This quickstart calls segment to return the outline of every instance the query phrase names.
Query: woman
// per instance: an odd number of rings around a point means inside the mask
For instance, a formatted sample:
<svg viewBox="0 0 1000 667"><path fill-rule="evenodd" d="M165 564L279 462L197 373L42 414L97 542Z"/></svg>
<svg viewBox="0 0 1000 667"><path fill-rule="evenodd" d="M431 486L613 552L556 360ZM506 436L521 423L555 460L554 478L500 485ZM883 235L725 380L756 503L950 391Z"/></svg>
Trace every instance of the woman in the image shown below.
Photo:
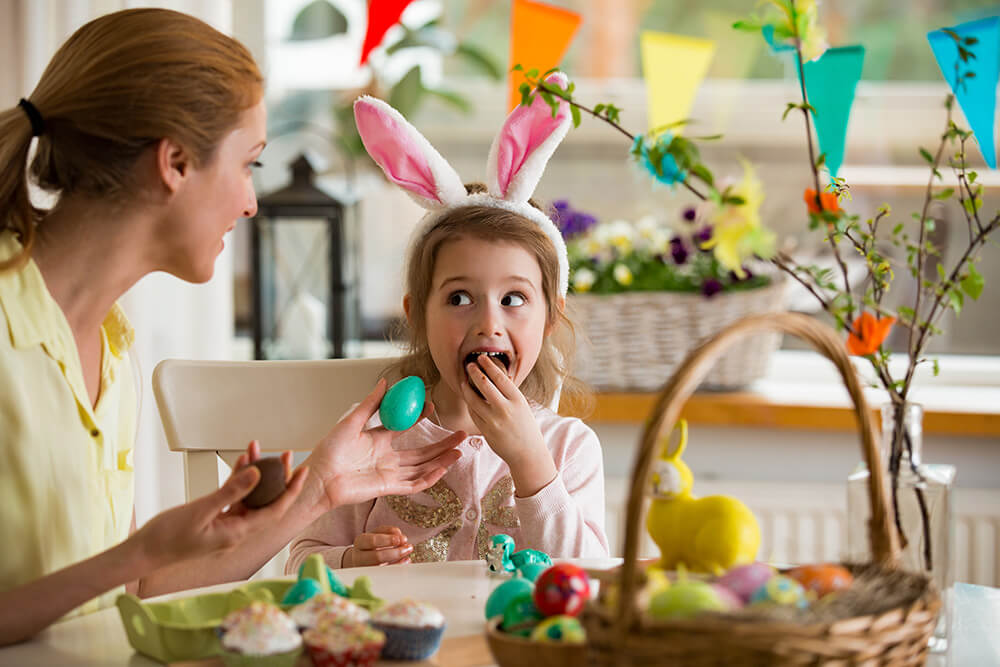
<svg viewBox="0 0 1000 667"><path fill-rule="evenodd" d="M334 507L386 494L414 493L436 482L459 456L454 447L463 437L452 437L413 453L394 453L389 432L362 430L384 394L383 382L324 438L290 479L287 492L268 508L248 512L239 502L260 478L255 468L243 468L260 453L253 442L226 484L215 493L160 514L135 531L131 460L137 408L128 351L133 332L116 302L138 279L156 270L194 283L210 279L226 232L257 210L251 175L266 141L262 77L246 47L192 17L160 9L135 9L106 15L80 28L56 53L29 99L0 114L0 301L5 329L0 328L0 500L0 538L7 547L0 554L0 645L26 639L62 616L110 605L123 586L143 596L248 577L312 520ZM49 210L33 208L28 193L29 179L57 200ZM29 166L29 149L35 136L38 144Z"/></svg>

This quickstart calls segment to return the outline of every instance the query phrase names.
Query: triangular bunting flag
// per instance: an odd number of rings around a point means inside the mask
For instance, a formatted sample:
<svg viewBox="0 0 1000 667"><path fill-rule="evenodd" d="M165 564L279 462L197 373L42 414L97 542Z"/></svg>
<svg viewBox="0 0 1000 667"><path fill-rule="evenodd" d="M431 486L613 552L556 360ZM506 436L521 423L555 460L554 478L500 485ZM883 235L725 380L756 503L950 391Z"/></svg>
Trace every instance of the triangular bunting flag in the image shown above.
<svg viewBox="0 0 1000 667"><path fill-rule="evenodd" d="M826 153L825 164L832 176L836 176L843 162L848 123L857 84L861 77L865 53L864 47L857 45L829 49L817 60L804 63L804 71L809 104L815 109L814 118L820 153Z"/></svg>
<svg viewBox="0 0 1000 667"><path fill-rule="evenodd" d="M511 16L511 54L510 67L521 64L526 72L536 68L541 75L548 70L559 65L581 22L580 14L531 0L514 0ZM519 87L524 81L524 73L512 71L509 75L509 109L513 109L520 101Z"/></svg>
<svg viewBox="0 0 1000 667"><path fill-rule="evenodd" d="M941 29L928 33L928 40L942 72L957 100L977 140L981 152L989 168L996 168L996 154L994 136L996 105L996 90L1000 73L1000 16L965 23L949 29L962 39L962 47L974 55L962 63L958 45L953 38ZM971 77L964 75L970 71L975 74Z"/></svg>
<svg viewBox="0 0 1000 667"><path fill-rule="evenodd" d="M369 0L368 9L368 19L365 38L363 43L360 60L361 66L366 63L371 52L380 45L388 29L398 22L403 12L413 0Z"/></svg>
<svg viewBox="0 0 1000 667"><path fill-rule="evenodd" d="M688 118L698 88L707 73L715 48L715 41L644 30L640 37L640 48L644 78L646 82L648 105L648 128L653 130ZM683 125L670 130L675 134L683 132Z"/></svg>

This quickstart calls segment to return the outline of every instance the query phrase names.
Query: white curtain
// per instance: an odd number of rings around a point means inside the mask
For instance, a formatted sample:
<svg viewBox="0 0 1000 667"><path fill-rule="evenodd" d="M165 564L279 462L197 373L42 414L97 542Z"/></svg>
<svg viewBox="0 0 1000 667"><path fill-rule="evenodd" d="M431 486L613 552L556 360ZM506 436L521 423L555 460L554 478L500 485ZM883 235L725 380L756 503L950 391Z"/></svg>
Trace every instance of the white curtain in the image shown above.
<svg viewBox="0 0 1000 667"><path fill-rule="evenodd" d="M233 264L231 251L228 246L217 262L214 278L205 285L190 285L164 273L147 276L125 295L123 306L136 330L135 355L141 372L142 403L135 459L136 511L139 524L163 509L184 502L182 459L180 455L168 451L151 390L150 378L156 363L168 357L227 359L231 357L233 334ZM93 18L112 11L139 6L159 6L181 11L198 17L224 32L231 33L233 6L232 0L180 0L152 3L117 0L0 0L0 56L5 65L0 72L0 107L13 107L19 98L28 96L55 50L77 28Z"/></svg>

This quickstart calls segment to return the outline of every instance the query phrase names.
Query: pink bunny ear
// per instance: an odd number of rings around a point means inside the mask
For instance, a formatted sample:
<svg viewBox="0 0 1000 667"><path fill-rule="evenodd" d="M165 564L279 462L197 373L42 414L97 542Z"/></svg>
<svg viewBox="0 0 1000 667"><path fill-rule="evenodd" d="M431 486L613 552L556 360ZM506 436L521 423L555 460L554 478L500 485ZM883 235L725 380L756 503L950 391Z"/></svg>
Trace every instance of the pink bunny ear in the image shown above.
<svg viewBox="0 0 1000 667"><path fill-rule="evenodd" d="M551 156L568 131L571 121L569 105L566 101L560 100L558 113L553 118L551 107L537 95L530 106L518 106L508 116L492 145L488 158L487 177L489 191L495 197L517 202L526 202L532 195ZM564 88L568 81L566 75L556 71L545 79L546 83Z"/></svg>
<svg viewBox="0 0 1000 667"><path fill-rule="evenodd" d="M421 206L428 209L436 209L457 203L467 197L466 189L457 173L418 131L396 110L382 100L364 95L354 102L354 115L361 138L368 153L383 170L388 178L400 186Z"/></svg>

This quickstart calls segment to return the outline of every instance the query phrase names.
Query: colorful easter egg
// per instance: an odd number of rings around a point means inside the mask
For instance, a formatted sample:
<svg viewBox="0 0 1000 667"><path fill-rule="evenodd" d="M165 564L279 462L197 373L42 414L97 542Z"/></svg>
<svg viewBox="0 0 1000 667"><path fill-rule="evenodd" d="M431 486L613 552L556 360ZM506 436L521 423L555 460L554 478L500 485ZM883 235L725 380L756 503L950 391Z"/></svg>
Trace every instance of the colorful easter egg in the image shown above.
<svg viewBox="0 0 1000 667"><path fill-rule="evenodd" d="M550 567L550 566L543 563L526 563L519 568L516 572L529 581L536 582L539 575Z"/></svg>
<svg viewBox="0 0 1000 667"><path fill-rule="evenodd" d="M530 593L523 593L510 600L503 613L502 628L504 632L524 637L528 637L537 625L544 619L544 615L538 610Z"/></svg>
<svg viewBox="0 0 1000 667"><path fill-rule="evenodd" d="M546 616L564 615L577 616L590 596L589 580L583 569L571 563L559 563L547 569L539 575L535 582L534 599L537 608Z"/></svg>
<svg viewBox="0 0 1000 667"><path fill-rule="evenodd" d="M794 606L802 609L809 605L805 589L795 580L783 575L776 575L752 594L749 602L751 606L771 605Z"/></svg>
<svg viewBox="0 0 1000 667"><path fill-rule="evenodd" d="M725 606L727 610L737 610L743 607L745 603L742 599L731 590L720 584L716 583L711 584L716 593Z"/></svg>
<svg viewBox="0 0 1000 667"><path fill-rule="evenodd" d="M308 600L314 596L322 592L322 588L316 580L309 578L305 578L296 582L286 593L281 601L281 605L293 605L300 604Z"/></svg>
<svg viewBox="0 0 1000 667"><path fill-rule="evenodd" d="M502 615L508 604L516 597L525 593L531 594L533 587L532 582L525 578L521 577L515 577L502 583L494 589L487 599L485 610L485 615L487 619Z"/></svg>
<svg viewBox="0 0 1000 667"><path fill-rule="evenodd" d="M550 643L570 643L581 644L585 642L586 637L585 632L580 622L575 616L557 615L545 619L538 624L531 633L530 638L534 641Z"/></svg>
<svg viewBox="0 0 1000 667"><path fill-rule="evenodd" d="M724 611L728 608L714 587L706 582L695 580L677 581L669 587L655 594L651 599L649 607L650 615L658 619L668 619L689 618L706 611Z"/></svg>
<svg viewBox="0 0 1000 667"><path fill-rule="evenodd" d="M776 574L775 569L766 563L756 562L732 568L719 578L717 583L731 591L740 598L744 603L748 602L752 594L762 586Z"/></svg>
<svg viewBox="0 0 1000 667"><path fill-rule="evenodd" d="M397 431L403 431L413 426L418 420L423 410L426 396L426 390L423 380L416 376L409 376L398 381L388 389L380 404L379 415L382 423L388 430Z"/></svg>
<svg viewBox="0 0 1000 667"><path fill-rule="evenodd" d="M805 565L797 567L788 572L787 576L797 581L807 590L815 594L817 598L821 598L829 594L849 587L853 582L853 576L846 568L835 564L817 564L813 565Z"/></svg>

